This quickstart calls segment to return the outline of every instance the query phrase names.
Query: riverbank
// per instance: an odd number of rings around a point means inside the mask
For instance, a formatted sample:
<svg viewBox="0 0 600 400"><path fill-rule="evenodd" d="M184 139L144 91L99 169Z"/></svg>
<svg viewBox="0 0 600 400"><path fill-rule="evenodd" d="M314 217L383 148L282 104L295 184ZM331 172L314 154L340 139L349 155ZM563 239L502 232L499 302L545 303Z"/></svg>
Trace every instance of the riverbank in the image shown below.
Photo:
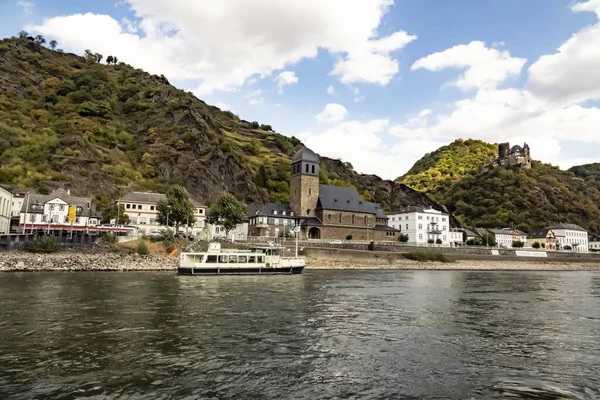
<svg viewBox="0 0 600 400"><path fill-rule="evenodd" d="M36 272L53 271L62 272L107 271L175 271L178 263L178 257L158 256L139 256L135 254L109 253L91 253L69 252L50 254L35 254L19 252L0 253L0 272ZM460 260L452 263L430 262L421 262L404 259L389 260L375 259L354 261L323 259L308 257L307 261L306 270L381 270L385 269L408 270L460 270L517 271L600 271L600 263L592 263L536 261L498 261Z"/></svg>

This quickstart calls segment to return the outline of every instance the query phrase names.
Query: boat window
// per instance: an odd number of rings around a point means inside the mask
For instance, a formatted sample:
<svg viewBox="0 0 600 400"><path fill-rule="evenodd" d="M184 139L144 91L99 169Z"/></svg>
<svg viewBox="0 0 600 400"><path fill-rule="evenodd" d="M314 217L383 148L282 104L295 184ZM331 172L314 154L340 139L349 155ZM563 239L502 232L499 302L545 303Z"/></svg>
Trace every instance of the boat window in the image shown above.
<svg viewBox="0 0 600 400"><path fill-rule="evenodd" d="M265 262L264 261L264 256L259 256L258 258L258 262L261 263Z"/></svg>
<svg viewBox="0 0 600 400"><path fill-rule="evenodd" d="M208 255L207 258L206 262L209 263L217 263L217 256L215 255Z"/></svg>
<svg viewBox="0 0 600 400"><path fill-rule="evenodd" d="M247 256L238 256L238 263L247 263Z"/></svg>
<svg viewBox="0 0 600 400"><path fill-rule="evenodd" d="M236 263L237 261L237 256L233 255L230 255L229 258L229 263Z"/></svg>
<svg viewBox="0 0 600 400"><path fill-rule="evenodd" d="M256 261L256 257L254 256L249 256L248 262L251 263L255 263Z"/></svg>
<svg viewBox="0 0 600 400"><path fill-rule="evenodd" d="M202 263L204 259L204 256L202 255L198 255L194 256L194 261L198 263Z"/></svg>
<svg viewBox="0 0 600 400"><path fill-rule="evenodd" d="M225 255L220 255L219 258L219 263L227 263L228 261L228 257Z"/></svg>

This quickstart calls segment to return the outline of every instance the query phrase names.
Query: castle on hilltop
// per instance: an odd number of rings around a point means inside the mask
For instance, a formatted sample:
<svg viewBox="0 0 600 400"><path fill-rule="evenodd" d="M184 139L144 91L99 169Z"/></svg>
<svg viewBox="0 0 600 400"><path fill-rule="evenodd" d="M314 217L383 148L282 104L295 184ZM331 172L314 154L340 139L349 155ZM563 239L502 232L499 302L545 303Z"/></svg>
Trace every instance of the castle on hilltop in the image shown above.
<svg viewBox="0 0 600 400"><path fill-rule="evenodd" d="M509 142L498 144L498 157L483 167L483 171L488 171L497 167L509 167L518 166L522 169L530 169L532 165L532 161L530 155L530 149L528 144L524 142L524 146L516 145L511 148Z"/></svg>

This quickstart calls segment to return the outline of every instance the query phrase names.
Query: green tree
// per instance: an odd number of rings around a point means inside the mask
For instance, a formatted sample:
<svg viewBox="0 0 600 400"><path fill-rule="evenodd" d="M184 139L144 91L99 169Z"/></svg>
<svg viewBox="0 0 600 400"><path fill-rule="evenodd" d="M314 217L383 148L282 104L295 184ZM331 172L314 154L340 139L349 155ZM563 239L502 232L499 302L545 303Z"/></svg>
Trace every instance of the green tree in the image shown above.
<svg viewBox="0 0 600 400"><path fill-rule="evenodd" d="M253 121L252 124L252 128L255 129L259 129L260 127L260 125L258 121Z"/></svg>
<svg viewBox="0 0 600 400"><path fill-rule="evenodd" d="M50 46L52 50L55 50L58 44L56 40L51 40L49 43Z"/></svg>
<svg viewBox="0 0 600 400"><path fill-rule="evenodd" d="M26 31L23 30L19 32L19 39L27 39L29 37L29 33Z"/></svg>
<svg viewBox="0 0 600 400"><path fill-rule="evenodd" d="M520 248L524 247L525 243L521 241L513 241L512 246L512 247L516 248Z"/></svg>
<svg viewBox="0 0 600 400"><path fill-rule="evenodd" d="M35 43L39 45L42 45L46 43L46 42L45 38L41 35L36 35L35 38Z"/></svg>
<svg viewBox="0 0 600 400"><path fill-rule="evenodd" d="M228 192L222 192L217 198L212 201L208 211L207 222L216 226L220 226L224 228L227 234L238 225L245 221L246 217L246 206L232 194Z"/></svg>
<svg viewBox="0 0 600 400"><path fill-rule="evenodd" d="M482 236L481 241L482 245L487 246L496 246L497 242L495 236L490 233L487 233Z"/></svg>
<svg viewBox="0 0 600 400"><path fill-rule="evenodd" d="M106 63L109 64L113 63L114 60L112 55L109 55L106 60Z"/></svg>
<svg viewBox="0 0 600 400"><path fill-rule="evenodd" d="M190 196L188 191L182 186L178 185L171 185L166 192L166 201L162 201L158 202L157 207L158 214L157 219L158 223L162 225L175 226L176 232L182 224L189 226L195 224L195 216L194 218L195 207Z"/></svg>
<svg viewBox="0 0 600 400"><path fill-rule="evenodd" d="M401 233L398 237L398 241L402 243L407 243L409 240L409 235L407 234L403 234Z"/></svg>
<svg viewBox="0 0 600 400"><path fill-rule="evenodd" d="M443 240L439 238L437 239L436 240L436 244L439 244L437 245L444 243L441 241Z"/></svg>
<svg viewBox="0 0 600 400"><path fill-rule="evenodd" d="M126 225L130 224L130 217L126 214L124 205L120 204L117 211L117 207L113 205L102 209L102 218L101 223L108 223L114 219L116 220L118 214L118 218L117 225Z"/></svg>
<svg viewBox="0 0 600 400"><path fill-rule="evenodd" d="M541 245L540 243L536 241L536 243L535 241L532 245L533 248L538 249L542 246Z"/></svg>

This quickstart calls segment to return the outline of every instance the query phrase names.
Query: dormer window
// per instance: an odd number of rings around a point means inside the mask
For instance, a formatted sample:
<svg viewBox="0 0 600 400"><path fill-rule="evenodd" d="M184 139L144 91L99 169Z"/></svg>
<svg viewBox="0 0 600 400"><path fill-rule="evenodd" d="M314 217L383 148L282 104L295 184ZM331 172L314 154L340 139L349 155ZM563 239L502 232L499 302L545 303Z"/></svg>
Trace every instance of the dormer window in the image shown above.
<svg viewBox="0 0 600 400"><path fill-rule="evenodd" d="M294 212L290 212L290 216L294 216Z"/></svg>
<svg viewBox="0 0 600 400"><path fill-rule="evenodd" d="M284 215L285 217L286 213L285 211L284 211L282 211L282 215Z"/></svg>
<svg viewBox="0 0 600 400"><path fill-rule="evenodd" d="M273 214L276 215L277 215L277 211L275 210L273 210Z"/></svg>

